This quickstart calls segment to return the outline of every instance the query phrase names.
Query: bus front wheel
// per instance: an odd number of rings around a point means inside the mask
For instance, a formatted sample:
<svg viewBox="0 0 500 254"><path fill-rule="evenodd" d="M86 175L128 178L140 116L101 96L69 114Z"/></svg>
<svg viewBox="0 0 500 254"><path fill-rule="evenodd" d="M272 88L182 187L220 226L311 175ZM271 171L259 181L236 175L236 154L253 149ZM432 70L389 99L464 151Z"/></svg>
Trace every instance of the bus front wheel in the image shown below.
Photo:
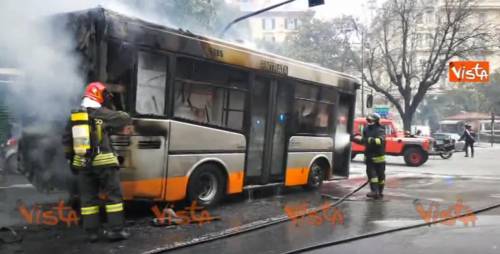
<svg viewBox="0 0 500 254"><path fill-rule="evenodd" d="M322 186L323 181L325 178L325 173L319 161L315 161L311 166L309 173L307 185L303 187L305 187L305 189L312 190L317 189Z"/></svg>
<svg viewBox="0 0 500 254"><path fill-rule="evenodd" d="M218 166L213 164L205 164L196 169L191 176L189 180L188 189L188 197L189 201L194 202L200 206L206 207L209 206L213 206L218 203L224 194L224 189L225 183L224 178Z"/></svg>

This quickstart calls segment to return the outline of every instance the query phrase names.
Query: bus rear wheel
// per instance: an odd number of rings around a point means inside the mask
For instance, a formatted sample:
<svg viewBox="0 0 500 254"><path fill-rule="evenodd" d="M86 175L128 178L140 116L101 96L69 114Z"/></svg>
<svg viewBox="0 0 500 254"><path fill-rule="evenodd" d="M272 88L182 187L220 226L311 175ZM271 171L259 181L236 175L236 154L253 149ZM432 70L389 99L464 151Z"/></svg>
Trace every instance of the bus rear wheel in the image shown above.
<svg viewBox="0 0 500 254"><path fill-rule="evenodd" d="M308 181L306 185L304 187L309 190L314 190L320 188L325 178L325 173L323 169L318 161L317 161L312 164L309 172Z"/></svg>
<svg viewBox="0 0 500 254"><path fill-rule="evenodd" d="M216 205L221 199L224 195L225 180L220 170L216 165L212 164L205 164L196 169L191 176L189 180L188 187L188 197L189 201L194 202L200 206L206 207Z"/></svg>

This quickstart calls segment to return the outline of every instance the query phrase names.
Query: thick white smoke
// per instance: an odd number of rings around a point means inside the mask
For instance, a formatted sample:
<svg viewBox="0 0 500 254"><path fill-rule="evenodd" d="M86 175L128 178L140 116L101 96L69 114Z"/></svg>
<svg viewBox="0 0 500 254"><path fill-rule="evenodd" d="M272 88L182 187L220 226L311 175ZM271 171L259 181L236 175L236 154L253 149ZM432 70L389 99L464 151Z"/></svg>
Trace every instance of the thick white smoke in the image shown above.
<svg viewBox="0 0 500 254"><path fill-rule="evenodd" d="M79 59L75 51L75 42L71 40L74 38L60 27L56 27L51 23L44 21L54 14L96 7L100 5L129 15L140 16L131 9L117 1L51 0L47 1L29 0L2 0L0 4L0 30L2 34L0 38L0 56L6 65L1 67L16 67L26 74L22 76L17 84L10 86L11 97L8 103L15 112L23 115L48 120L58 120L67 115L75 98L81 94L84 80L78 69ZM157 18L152 14L147 14L142 17L156 22L165 21Z"/></svg>

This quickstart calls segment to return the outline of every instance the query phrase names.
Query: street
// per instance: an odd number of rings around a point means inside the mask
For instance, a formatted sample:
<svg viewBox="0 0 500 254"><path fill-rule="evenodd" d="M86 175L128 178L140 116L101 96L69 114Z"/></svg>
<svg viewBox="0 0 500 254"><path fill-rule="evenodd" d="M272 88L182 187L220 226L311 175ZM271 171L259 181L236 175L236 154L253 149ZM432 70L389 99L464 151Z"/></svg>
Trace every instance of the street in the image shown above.
<svg viewBox="0 0 500 254"><path fill-rule="evenodd" d="M0 245L2 253L115 253L157 253L175 248L174 253L284 253L327 242L341 241L355 237L367 236L364 238L313 250L312 253L330 253L339 249L341 253L360 253L377 249L389 253L395 253L411 249L411 253L422 253L426 251L448 253L468 253L475 250L484 253L497 253L497 241L499 208L431 226L416 228L369 237L373 233L429 222L452 216L456 207L463 206L462 213L466 213L500 203L500 172L495 168L499 145L492 148L479 148L475 158L464 158L462 153L456 153L450 160L444 160L439 157L431 157L427 163L420 167L407 167L400 157L390 157L387 167L387 190L383 201L366 201L367 186L337 206L337 210L331 208L317 214L267 226L270 221L286 218L292 212L320 206L333 201L329 198L321 197L320 193L340 198L364 182L364 166L361 155L352 162L350 179L326 182L319 192L305 192L300 188L287 189L277 196L272 190L257 194L251 201L241 196L228 199L223 204L207 211L211 216L220 216L221 220L177 226L152 226L151 221L155 216L151 209L151 204L138 202L127 206L127 221L133 237L127 241L115 243L101 242L94 244L86 243L82 232L77 226L60 223L56 226L42 225L28 225L12 201L12 193L20 193L16 198L24 202L28 208L32 201L24 201L24 196L33 198L34 189L17 187L0 189L3 196L11 191L1 210L2 218L11 217L17 226L13 226L24 238L22 242ZM264 227L243 233L237 233L259 225ZM51 196L47 201L57 200L55 196ZM22 221L25 226L18 226Z"/></svg>

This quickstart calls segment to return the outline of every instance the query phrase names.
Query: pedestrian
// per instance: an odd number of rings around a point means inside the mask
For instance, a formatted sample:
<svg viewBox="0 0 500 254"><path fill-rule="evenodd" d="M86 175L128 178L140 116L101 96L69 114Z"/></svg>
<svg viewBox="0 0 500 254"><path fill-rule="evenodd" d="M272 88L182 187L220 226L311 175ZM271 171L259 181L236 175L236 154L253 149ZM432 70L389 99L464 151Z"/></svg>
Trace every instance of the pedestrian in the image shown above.
<svg viewBox="0 0 500 254"><path fill-rule="evenodd" d="M464 133L463 134L460 138L459 141L465 140L464 152L465 150L465 157L469 157L468 149L470 146L471 154L471 158L475 157L474 156L474 144L476 140L475 139L472 132L472 127L470 124L466 124L465 127Z"/></svg>
<svg viewBox="0 0 500 254"><path fill-rule="evenodd" d="M362 136L357 135L353 139L354 142L365 146L365 156L366 172L370 185L370 191L367 195L368 198L379 199L383 198L383 193L385 182L385 131L384 127L380 125L380 116L375 113L366 116L367 126L363 131Z"/></svg>
<svg viewBox="0 0 500 254"><path fill-rule="evenodd" d="M124 228L124 216L122 196L119 175L119 161L112 148L109 135L122 131L126 126L130 126L131 122L130 116L124 112L112 110L112 95L101 82L93 82L86 87L80 109L72 113L63 139L66 149L66 156L71 159L71 168L78 176L78 185L81 202L81 217L83 221L83 227L90 242L98 241L101 231L108 240L123 240L128 238L129 234ZM109 229L102 231L99 212L101 203L104 203ZM107 200L99 200L100 193L105 195Z"/></svg>

